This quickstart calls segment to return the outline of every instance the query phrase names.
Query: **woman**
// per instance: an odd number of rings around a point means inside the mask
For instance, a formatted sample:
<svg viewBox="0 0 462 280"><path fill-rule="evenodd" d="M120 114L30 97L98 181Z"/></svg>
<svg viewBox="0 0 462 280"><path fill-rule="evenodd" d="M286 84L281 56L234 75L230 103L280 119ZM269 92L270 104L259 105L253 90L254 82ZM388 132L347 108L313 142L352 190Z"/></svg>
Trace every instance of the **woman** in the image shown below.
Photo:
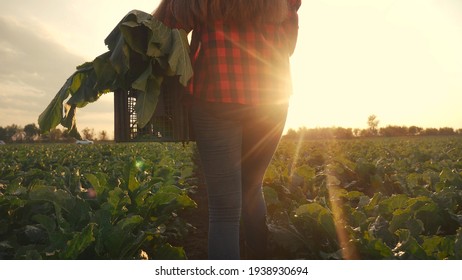
<svg viewBox="0 0 462 280"><path fill-rule="evenodd" d="M289 57L294 52L298 31L298 18L297 11L301 4L300 0L163 0L153 15L171 28L182 28L188 32L193 31L191 43L191 51L194 74L188 90L193 95L192 118L198 148L206 180L209 205L209 259L240 259L239 240L240 221L242 220L247 258L265 259L266 255L268 230L266 223L266 208L262 192L263 177L281 137L286 119L291 88Z"/></svg>

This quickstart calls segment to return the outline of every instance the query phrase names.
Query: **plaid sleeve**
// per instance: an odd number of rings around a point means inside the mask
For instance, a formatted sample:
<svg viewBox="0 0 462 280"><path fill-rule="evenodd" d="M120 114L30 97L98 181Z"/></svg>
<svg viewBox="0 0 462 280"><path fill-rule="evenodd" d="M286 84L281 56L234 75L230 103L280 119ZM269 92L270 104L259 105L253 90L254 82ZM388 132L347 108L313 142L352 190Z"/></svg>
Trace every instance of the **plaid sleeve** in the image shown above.
<svg viewBox="0 0 462 280"><path fill-rule="evenodd" d="M301 0L288 0L289 9L289 13L287 18L283 23L283 25L284 31L287 37L287 41L289 53L290 55L294 52L298 36L298 27L299 29L298 20L298 10L301 5Z"/></svg>

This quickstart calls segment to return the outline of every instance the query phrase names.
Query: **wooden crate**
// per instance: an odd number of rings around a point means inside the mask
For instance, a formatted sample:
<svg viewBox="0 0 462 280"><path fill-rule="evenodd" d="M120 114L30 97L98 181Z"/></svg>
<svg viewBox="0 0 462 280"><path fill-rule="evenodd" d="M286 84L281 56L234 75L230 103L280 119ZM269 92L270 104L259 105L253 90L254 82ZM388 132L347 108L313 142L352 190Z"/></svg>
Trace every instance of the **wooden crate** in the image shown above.
<svg viewBox="0 0 462 280"><path fill-rule="evenodd" d="M135 108L138 94L136 90L118 90L114 92L114 108L115 142L137 142L142 141L165 142L185 142L194 141L193 134L190 123L190 112L186 100L188 97L183 88L177 81L171 78L167 78L163 83L158 103L154 114L150 121L145 127L141 128L138 126Z"/></svg>

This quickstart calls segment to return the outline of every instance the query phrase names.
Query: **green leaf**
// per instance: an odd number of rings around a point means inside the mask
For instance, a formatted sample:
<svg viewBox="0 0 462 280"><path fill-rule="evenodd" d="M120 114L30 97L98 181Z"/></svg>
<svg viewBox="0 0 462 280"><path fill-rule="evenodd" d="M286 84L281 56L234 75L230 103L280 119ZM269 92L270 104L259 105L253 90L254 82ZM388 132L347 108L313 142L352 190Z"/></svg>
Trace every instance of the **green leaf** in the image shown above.
<svg viewBox="0 0 462 280"><path fill-rule="evenodd" d="M359 211L355 209L351 209L350 214L350 220L351 226L358 227L362 227L367 224L367 217L365 213L361 211Z"/></svg>
<svg viewBox="0 0 462 280"><path fill-rule="evenodd" d="M370 176L374 174L376 170L376 166L373 164L364 159L358 159L357 163L356 161L356 165L355 172L363 179L369 179L369 175Z"/></svg>
<svg viewBox="0 0 462 280"><path fill-rule="evenodd" d="M305 237L292 225L286 226L282 226L275 224L269 224L268 226L271 233L271 237L273 242L274 242L279 246L283 248L291 253L294 253L301 249L305 248L307 244Z"/></svg>
<svg viewBox="0 0 462 280"><path fill-rule="evenodd" d="M106 189L106 185L100 183L100 178L99 178L94 174L93 174L88 173L83 175L85 179L89 182L96 192L97 197L98 196L102 195L105 191Z"/></svg>
<svg viewBox="0 0 462 280"><path fill-rule="evenodd" d="M187 259L186 254L183 248L179 247L174 247L167 243L160 246L155 250L153 255L153 259L162 260L182 260Z"/></svg>
<svg viewBox="0 0 462 280"><path fill-rule="evenodd" d="M432 256L436 259L443 260L454 256L455 248L455 243L453 237L436 236L429 236L431 237L424 236L423 239L422 246L428 256Z"/></svg>
<svg viewBox="0 0 462 280"><path fill-rule="evenodd" d="M184 194L181 195L176 198L176 199L180 206L185 207L183 208L192 207L197 207L197 205L195 201L191 199L188 195Z"/></svg>
<svg viewBox="0 0 462 280"><path fill-rule="evenodd" d="M397 245L393 250L394 254L401 259L407 259L420 260L429 259L425 251L421 246L416 240L415 238L411 236L411 232L406 229L399 229L396 233L399 238Z"/></svg>
<svg viewBox="0 0 462 280"><path fill-rule="evenodd" d="M73 105L79 108L85 107L89 103L95 102L101 96L102 92L100 92L96 89L98 81L93 67L90 71L80 72L75 76L75 80L76 80L75 84L73 83L70 89L71 97L67 102L68 104Z"/></svg>
<svg viewBox="0 0 462 280"><path fill-rule="evenodd" d="M112 65L109 60L111 52L107 52L95 58L93 62L94 70L97 78L97 82L94 88L99 92L106 92L113 91L118 88L118 78L117 73Z"/></svg>
<svg viewBox="0 0 462 280"><path fill-rule="evenodd" d="M263 191L266 204L270 206L276 206L280 204L277 191L274 188L266 186L264 188L263 186Z"/></svg>
<svg viewBox="0 0 462 280"><path fill-rule="evenodd" d="M160 94L160 90L163 79L162 77L152 76L152 67L150 64L148 68L132 85L133 88L139 90L135 108L137 119L138 127L143 128L150 121L155 111L158 102L158 98Z"/></svg>
<svg viewBox="0 0 462 280"><path fill-rule="evenodd" d="M49 131L59 125L63 117L63 102L67 99L69 95L69 90L67 89L71 86L73 79L73 75L66 80L66 81L62 87L44 111L40 115L38 119L38 124L42 132L43 131Z"/></svg>
<svg viewBox="0 0 462 280"><path fill-rule="evenodd" d="M127 45L131 48L130 49L140 54L146 54L147 50L149 33L150 33L149 27L142 23L147 20L151 20L152 19L151 15L135 11L135 13L128 14L126 18L119 24L119 28Z"/></svg>
<svg viewBox="0 0 462 280"><path fill-rule="evenodd" d="M336 176L328 174L326 179L328 186L340 187L341 182ZM347 191L343 189L338 190L342 193L346 193Z"/></svg>
<svg viewBox="0 0 462 280"><path fill-rule="evenodd" d="M72 130L75 126L76 105L72 105L66 104L64 106L65 111L64 116L61 122L61 125L69 129L70 130Z"/></svg>
<svg viewBox="0 0 462 280"><path fill-rule="evenodd" d="M116 43L112 49L110 46L111 54L109 60L115 71L120 77L127 77L125 76L129 69L129 48L125 42L124 38L122 37L118 37L114 39L116 39Z"/></svg>
<svg viewBox="0 0 462 280"><path fill-rule="evenodd" d="M161 206L162 205L166 205L172 203L179 195L175 193L165 192L159 192L161 191L157 192L152 196L147 199L148 203L155 207Z"/></svg>
<svg viewBox="0 0 462 280"><path fill-rule="evenodd" d="M298 207L295 211L295 215L301 218L310 218L318 222L325 231L332 237L336 236L335 224L334 219L332 215L329 210L317 203L312 203L308 204L305 204Z"/></svg>
<svg viewBox="0 0 462 280"><path fill-rule="evenodd" d="M172 29L173 43L173 49L170 53L168 61L170 68L175 75L179 75L180 77L179 82L185 87L193 74L192 67L189 57L189 46L186 33L184 30Z"/></svg>
<svg viewBox="0 0 462 280"><path fill-rule="evenodd" d="M375 210L375 209L379 207L379 205L383 198L384 197L382 193L378 192L379 193L375 193L374 195L368 204L369 205L364 206L364 209L367 211L371 212Z"/></svg>
<svg viewBox="0 0 462 280"><path fill-rule="evenodd" d="M137 206L138 204L139 209L142 209L142 207L146 206L145 201L151 191L151 189L149 185L140 185L140 186L134 193L134 200L136 204Z"/></svg>
<svg viewBox="0 0 462 280"><path fill-rule="evenodd" d="M420 236L421 233L425 230L424 225L424 223L419 219L409 219L406 223L406 227L408 228L411 233L412 236L416 237L416 238Z"/></svg>
<svg viewBox="0 0 462 280"><path fill-rule="evenodd" d="M438 236L431 236L429 237L423 237L423 239L422 246L426 253L426 254L430 256L436 254L434 253L439 251L439 246L443 238L444 237Z"/></svg>
<svg viewBox="0 0 462 280"><path fill-rule="evenodd" d="M33 220L37 222L49 233L51 233L55 231L56 229L56 223L55 219L54 219L49 216L41 214L37 214L32 217Z"/></svg>
<svg viewBox="0 0 462 280"><path fill-rule="evenodd" d="M397 209L397 210L393 212L393 216L390 225L389 229L391 232L395 232L397 230L401 228L406 228L406 224L408 220L412 218L413 214L407 209L405 210L401 209Z"/></svg>
<svg viewBox="0 0 462 280"><path fill-rule="evenodd" d="M455 240L454 246L454 250L455 254L454 253L454 258L459 260L462 259L462 227L461 227L457 230L457 234Z"/></svg>
<svg viewBox="0 0 462 280"><path fill-rule="evenodd" d="M72 208L74 204L72 197L67 191L49 186L44 186L39 183L34 185L30 188L29 195L29 200L39 200L48 201L53 203L57 206L61 208L68 209Z"/></svg>
<svg viewBox="0 0 462 280"><path fill-rule="evenodd" d="M403 194L399 194L397 195L393 195L390 197L383 200L379 203L379 212L383 214L387 213L391 213L397 209L402 208L406 208L409 199L407 195Z"/></svg>
<svg viewBox="0 0 462 280"><path fill-rule="evenodd" d="M138 170L137 164L137 160L134 159L128 163L125 168L125 179L127 183L127 187L130 192L134 192L135 191L139 188L140 184L137 179L136 177Z"/></svg>
<svg viewBox="0 0 462 280"><path fill-rule="evenodd" d="M124 232L128 232L127 233L133 230L133 228L137 226L143 222L143 217L142 217L138 215L132 215L134 216L127 217L122 219L118 222L116 226L121 230Z"/></svg>
<svg viewBox="0 0 462 280"><path fill-rule="evenodd" d="M124 207L124 206L132 204L130 198L127 193L124 192L121 188L117 187L108 192L108 198L107 202L111 207L111 211L112 215L116 215L116 216L120 215L125 212Z"/></svg>
<svg viewBox="0 0 462 280"><path fill-rule="evenodd" d="M366 196L364 194L364 193L357 191L350 191L346 193L345 193L344 197L351 201L351 200L362 199L366 199L362 197ZM367 204L369 204L370 199L368 199Z"/></svg>
<svg viewBox="0 0 462 280"><path fill-rule="evenodd" d="M43 228L33 225L27 225L21 230L23 230L24 236L28 243L40 244L45 242L47 238L47 234Z"/></svg>
<svg viewBox="0 0 462 280"><path fill-rule="evenodd" d="M358 244L359 248L358 248L361 252L361 254L368 258L373 259L391 259L394 257L392 249L390 248L382 238L376 238L367 231L364 234L363 239L365 244Z"/></svg>
<svg viewBox="0 0 462 280"><path fill-rule="evenodd" d="M390 244L394 243L395 239L394 235L390 232L389 227L389 222L380 215L375 219L375 221L369 225L369 231L370 236L379 239L383 240L386 244L390 245Z"/></svg>
<svg viewBox="0 0 462 280"><path fill-rule="evenodd" d="M130 258L135 255L140 246L146 239L146 234L142 231L138 230L144 220L140 215L134 215L123 218L114 226L112 224L105 222L100 225L100 229L98 233L95 250L100 253L106 252L111 259L125 259ZM104 218L109 213L99 213L99 219Z"/></svg>
<svg viewBox="0 0 462 280"><path fill-rule="evenodd" d="M192 76L193 72L189 56L189 46L187 35L184 30L171 29L164 25L150 14L134 10L126 15L106 38L105 42L108 46L109 51L78 67L76 72L71 75L52 101L39 117L39 125L42 131L49 131L60 123L71 130L76 127L75 116L75 108L81 108L92 102L97 101L102 94L121 88L127 90L136 89L140 91L136 106L136 110L138 121L138 125L141 129L148 123L152 116L156 107L161 85L165 75L174 75L179 76L179 82L185 86ZM68 106L63 115L63 104L70 94L71 98L67 101Z"/></svg>
<svg viewBox="0 0 462 280"><path fill-rule="evenodd" d="M140 251L140 248L147 238L147 235L143 232L142 231L135 235L131 234L129 240L123 244L120 254L120 259L132 259L138 254L136 253Z"/></svg>
<svg viewBox="0 0 462 280"><path fill-rule="evenodd" d="M17 184L13 183L15 184L9 184L6 189L6 193L7 195L20 196L27 193L28 189L23 186L20 184L19 183Z"/></svg>
<svg viewBox="0 0 462 280"><path fill-rule="evenodd" d="M435 234L437 233L442 223L442 216L440 215L441 211L440 210L435 203L432 202L425 205L418 209L415 213L415 217L422 221L424 225L426 233L427 232L429 232Z"/></svg>
<svg viewBox="0 0 462 280"><path fill-rule="evenodd" d="M75 233L72 239L68 241L67 246L64 251L60 254L61 258L66 259L77 259L80 254L90 245L95 241L94 233L94 229L96 225L92 223L87 225L81 232Z"/></svg>
<svg viewBox="0 0 462 280"><path fill-rule="evenodd" d="M172 44L172 30L170 29L159 21L153 18L148 26L151 30L152 33L149 39L148 46L146 54L150 57L154 57L157 58L163 56L170 52Z"/></svg>

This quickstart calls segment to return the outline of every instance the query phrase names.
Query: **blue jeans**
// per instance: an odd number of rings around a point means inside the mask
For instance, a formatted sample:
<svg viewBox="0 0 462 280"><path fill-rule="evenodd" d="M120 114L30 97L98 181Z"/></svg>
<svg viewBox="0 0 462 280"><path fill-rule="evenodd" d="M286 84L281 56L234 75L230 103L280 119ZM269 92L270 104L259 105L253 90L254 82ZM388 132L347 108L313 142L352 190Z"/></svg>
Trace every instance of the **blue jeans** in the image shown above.
<svg viewBox="0 0 462 280"><path fill-rule="evenodd" d="M252 106L239 104L212 103L195 100L192 107L192 120L198 149L206 181L209 207L209 226L208 243L209 259L240 259L239 236L241 217L246 246L256 258L263 259L266 253L267 241L266 207L262 191L262 182L266 170L281 138L287 114L288 104Z"/></svg>

